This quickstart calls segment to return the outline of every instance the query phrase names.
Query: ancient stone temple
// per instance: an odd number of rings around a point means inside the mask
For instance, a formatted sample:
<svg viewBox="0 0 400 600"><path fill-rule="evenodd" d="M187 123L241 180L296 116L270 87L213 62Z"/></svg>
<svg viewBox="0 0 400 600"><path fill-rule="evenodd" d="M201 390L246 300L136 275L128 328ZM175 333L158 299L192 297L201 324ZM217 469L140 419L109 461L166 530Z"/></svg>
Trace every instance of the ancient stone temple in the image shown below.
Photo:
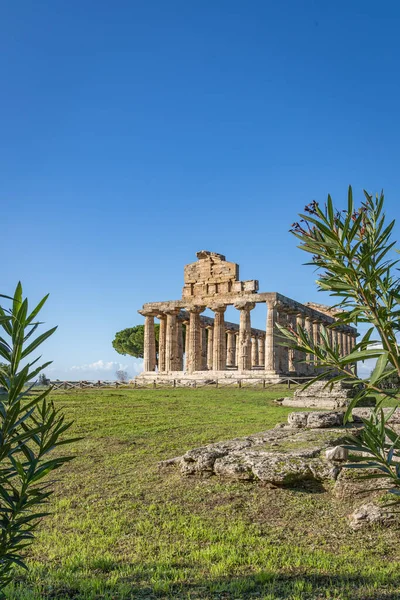
<svg viewBox="0 0 400 600"><path fill-rule="evenodd" d="M334 311L328 307L312 303L304 305L276 292L259 292L258 280L239 281L239 265L227 261L223 255L207 251L199 251L197 255L198 260L185 266L182 298L178 300L145 303L139 312L145 319L144 372L138 377L156 379L175 379L183 376L208 379L217 377L234 379L239 377L260 378L275 381L284 376L310 376L320 372L312 357L283 346L276 323L295 329L299 326L305 327L318 345L321 325L326 327L333 343L337 344L343 355L350 353L354 347L357 334L356 328L348 326L335 326ZM256 303L265 303L267 310L265 330L251 328L251 312ZM225 321L224 314L228 305L233 305L238 311L238 324ZM156 351L154 323L156 317L160 324L158 357ZM207 308L214 312L213 318L201 315Z"/></svg>

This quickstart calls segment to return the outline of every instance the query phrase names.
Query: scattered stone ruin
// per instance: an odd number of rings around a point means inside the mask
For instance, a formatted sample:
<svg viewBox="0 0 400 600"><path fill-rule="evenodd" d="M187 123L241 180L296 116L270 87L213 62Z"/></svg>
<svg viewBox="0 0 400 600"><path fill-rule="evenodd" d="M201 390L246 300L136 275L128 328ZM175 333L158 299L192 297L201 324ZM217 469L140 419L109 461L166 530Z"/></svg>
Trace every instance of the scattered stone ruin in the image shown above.
<svg viewBox="0 0 400 600"><path fill-rule="evenodd" d="M306 483L317 486L333 495L337 500L357 507L348 517L350 527L356 530L372 525L392 525L400 522L399 511L391 509L386 496L388 481L383 478L375 478L380 472L373 468L362 469L362 473L344 467L358 452L349 453L347 446L350 435L358 438L363 426L362 420L370 416L372 408L355 408L352 412L353 421L344 426L344 411L293 412L288 415L287 423L282 423L270 430L230 440L213 443L189 450L184 455L159 462L159 468L166 473L171 469L179 471L183 477L216 477L225 480L257 482L274 487L300 487ZM384 409L393 430L400 435L400 409ZM375 476L367 481L361 476L367 474ZM361 499L363 504L357 506Z"/></svg>
<svg viewBox="0 0 400 600"><path fill-rule="evenodd" d="M198 260L185 266L182 298L178 300L145 303L139 313L145 317L144 372L139 377L143 379L177 379L184 375L198 379L229 378L262 378L271 382L278 381L284 376L314 376L321 370L312 357L280 345L281 340L276 323L294 329L303 326L313 338L315 344L319 343L321 325L326 327L333 343L339 347L343 356L350 353L354 347L357 334L356 328L336 324L335 310L315 303L302 304L276 292L259 292L258 280L240 281L239 276L239 267L236 263L228 262L223 255L207 251L199 251L197 255ZM257 302L267 306L266 329L262 330L251 327L251 312ZM232 304L239 312L239 324L227 322L224 317L225 309ZM154 318L159 319L160 325L158 358L156 352ZM201 315L208 308L214 312L214 318ZM183 342L183 327L186 327L185 348Z"/></svg>
<svg viewBox="0 0 400 600"><path fill-rule="evenodd" d="M335 410L344 409L350 404L351 400L357 393L357 387L342 381L335 382L333 385L327 385L327 380L320 380L304 388L299 388L294 391L293 397L288 397L277 399L276 402L283 406L292 407L304 407ZM358 402L358 406L375 406L377 400L367 397Z"/></svg>

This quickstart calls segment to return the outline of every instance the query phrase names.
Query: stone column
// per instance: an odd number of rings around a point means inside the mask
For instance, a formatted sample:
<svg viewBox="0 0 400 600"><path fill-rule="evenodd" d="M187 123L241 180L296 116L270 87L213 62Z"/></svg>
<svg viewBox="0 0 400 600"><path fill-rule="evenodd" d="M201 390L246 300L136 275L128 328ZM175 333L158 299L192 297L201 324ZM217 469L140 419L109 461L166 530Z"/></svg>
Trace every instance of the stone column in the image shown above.
<svg viewBox="0 0 400 600"><path fill-rule="evenodd" d="M320 342L320 338L319 329L320 325L319 321L315 320L313 320L313 341L314 347L318 347ZM315 366L318 364L318 360L314 355L314 364Z"/></svg>
<svg viewBox="0 0 400 600"><path fill-rule="evenodd" d="M235 303L235 307L240 311L239 338L239 345L238 368L239 371L250 370L252 365L251 356L251 326L250 311L255 307L255 303L243 302Z"/></svg>
<svg viewBox="0 0 400 600"><path fill-rule="evenodd" d="M347 331L346 333L346 346L345 344L346 350L346 355L350 354L351 352L351 338L349 333Z"/></svg>
<svg viewBox="0 0 400 600"><path fill-rule="evenodd" d="M189 346L189 329L190 329L189 325L189 321L185 320L183 323L185 327L185 351L184 349L185 356L185 370L187 373L188 368L188 364Z"/></svg>
<svg viewBox="0 0 400 600"><path fill-rule="evenodd" d="M177 370L183 371L183 332L182 321L178 320L177 321L177 345L178 349L177 366Z"/></svg>
<svg viewBox="0 0 400 600"><path fill-rule="evenodd" d="M201 336L200 313L204 311L204 306L191 306L187 309L190 314L189 337L187 371L190 373L201 370L202 365L201 344Z"/></svg>
<svg viewBox="0 0 400 600"><path fill-rule="evenodd" d="M345 353L345 335L343 330L340 330L340 340L341 356L344 357Z"/></svg>
<svg viewBox="0 0 400 600"><path fill-rule="evenodd" d="M201 370L206 370L207 368L207 343L206 328L205 326L201 326Z"/></svg>
<svg viewBox="0 0 400 600"><path fill-rule="evenodd" d="M306 315L305 320L305 330L307 334L310 341L312 342L313 340L313 325L312 318ZM314 371L314 356L311 354L307 354L306 357L306 369L311 375Z"/></svg>
<svg viewBox="0 0 400 600"><path fill-rule="evenodd" d="M217 371L226 369L226 338L225 329L224 314L226 309L226 305L218 305L213 308L211 307L215 314L214 323L213 353L213 370Z"/></svg>
<svg viewBox="0 0 400 600"><path fill-rule="evenodd" d="M296 352L292 347L287 347L288 361L288 370L291 374L296 372ZM296 317L292 314L289 313L287 316L287 327L290 329L295 330L296 326Z"/></svg>
<svg viewBox="0 0 400 600"><path fill-rule="evenodd" d="M333 341L333 345L337 350L340 346L340 334L337 328L336 328L332 330Z"/></svg>
<svg viewBox="0 0 400 600"><path fill-rule="evenodd" d="M259 365L259 359L258 342L258 338L256 337L252 337L251 340L251 357L252 367L258 367Z"/></svg>
<svg viewBox="0 0 400 600"><path fill-rule="evenodd" d="M328 339L331 347L333 347L334 343L334 338L333 331L330 325L326 327L327 332L328 336Z"/></svg>
<svg viewBox="0 0 400 600"><path fill-rule="evenodd" d="M258 348L259 362L259 366L265 367L265 337L261 335L258 339Z"/></svg>
<svg viewBox="0 0 400 600"><path fill-rule="evenodd" d="M181 310L178 309L173 309L169 311L166 311L167 315L166 324L166 350L165 367L166 371L171 371L178 370L178 366L179 354L178 349L177 320L177 316Z"/></svg>
<svg viewBox="0 0 400 600"><path fill-rule="evenodd" d="M236 332L235 335L235 365L238 369L239 353L239 332Z"/></svg>
<svg viewBox="0 0 400 600"><path fill-rule="evenodd" d="M156 316L156 313L149 311L144 310L139 312L145 317L144 332L144 371L147 372L155 371L156 365L156 346L155 339L154 320L154 316Z"/></svg>
<svg viewBox="0 0 400 600"><path fill-rule="evenodd" d="M158 365L158 372L165 372L165 349L166 327L166 314L160 314L156 316L160 320L159 335L159 342Z"/></svg>
<svg viewBox="0 0 400 600"><path fill-rule="evenodd" d="M235 357L236 359L235 352L235 335L234 331L228 329L227 334L227 366L231 367L235 367Z"/></svg>
<svg viewBox="0 0 400 600"><path fill-rule="evenodd" d="M278 372L276 337L276 331L275 324L277 320L277 305L275 301L267 303L266 335L265 338L265 371Z"/></svg>
<svg viewBox="0 0 400 600"><path fill-rule="evenodd" d="M207 369L209 370L213 370L213 327L209 326L211 327L207 327Z"/></svg>
<svg viewBox="0 0 400 600"><path fill-rule="evenodd" d="M277 336L277 343L278 367L278 371L285 374L289 372L289 350L287 346L281 345L285 340L278 329ZM290 326L288 321L289 316L282 305L278 305L278 322L281 326L286 327Z"/></svg>
<svg viewBox="0 0 400 600"><path fill-rule="evenodd" d="M295 368L296 372L300 375L304 375L306 371L306 366L305 362L306 356L304 352L299 351L295 351ZM304 317L303 313L296 313L296 331L299 332L300 328L304 329Z"/></svg>

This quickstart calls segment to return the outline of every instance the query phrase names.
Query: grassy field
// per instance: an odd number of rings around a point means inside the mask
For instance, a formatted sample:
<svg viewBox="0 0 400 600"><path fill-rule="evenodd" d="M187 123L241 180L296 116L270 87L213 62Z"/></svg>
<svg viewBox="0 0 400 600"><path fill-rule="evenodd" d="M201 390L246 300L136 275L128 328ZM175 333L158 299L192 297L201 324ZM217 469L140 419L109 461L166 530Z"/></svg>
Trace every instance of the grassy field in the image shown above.
<svg viewBox="0 0 400 600"><path fill-rule="evenodd" d="M352 506L335 499L323 488L274 489L254 483L234 483L211 479L182 479L178 473L158 472L157 462L202 444L265 430L284 420L290 410L274 405L273 398L287 394L287 390L177 389L168 391L156 390L96 391L53 395L55 400L75 422L74 433L85 437L73 449L77 456L71 465L62 470L51 505L53 515L42 524L29 555L30 573L20 573L6 595L9 600L70 599L85 600L103 599L108 600L166 598L203 599L254 598L267 600L288 599L394 600L400 598L399 530L395 528L354 532L349 529L345 518Z"/></svg>

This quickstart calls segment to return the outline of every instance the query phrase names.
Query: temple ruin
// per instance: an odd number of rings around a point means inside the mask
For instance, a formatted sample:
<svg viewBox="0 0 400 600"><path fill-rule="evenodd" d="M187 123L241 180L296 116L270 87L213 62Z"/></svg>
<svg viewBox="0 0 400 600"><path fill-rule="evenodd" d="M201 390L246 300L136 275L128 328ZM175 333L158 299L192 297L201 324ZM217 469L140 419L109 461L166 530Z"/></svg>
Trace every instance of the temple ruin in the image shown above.
<svg viewBox="0 0 400 600"><path fill-rule="evenodd" d="M343 356L350 353L354 347L358 331L350 326L336 325L335 311L329 307L313 303L303 304L275 292L259 292L258 280L239 281L239 265L227 261L224 255L201 250L197 255L198 260L185 266L182 298L178 300L146 303L138 312L145 317L144 350L144 372L138 377L146 379L175 379L184 376L208 379L215 378L261 377L270 381L276 381L285 376L306 377L321 372L313 357L283 346L276 323L295 329L300 326L305 328L315 343L319 343L321 325L326 327L332 343L337 344ZM251 328L251 312L256 303L264 303L267 309L266 330ZM231 304L239 311L239 324L225 321L224 313ZM155 318L159 319L159 350L157 358L154 326ZM214 312L214 318L201 315L208 308ZM186 328L185 345L183 341L183 327Z"/></svg>

